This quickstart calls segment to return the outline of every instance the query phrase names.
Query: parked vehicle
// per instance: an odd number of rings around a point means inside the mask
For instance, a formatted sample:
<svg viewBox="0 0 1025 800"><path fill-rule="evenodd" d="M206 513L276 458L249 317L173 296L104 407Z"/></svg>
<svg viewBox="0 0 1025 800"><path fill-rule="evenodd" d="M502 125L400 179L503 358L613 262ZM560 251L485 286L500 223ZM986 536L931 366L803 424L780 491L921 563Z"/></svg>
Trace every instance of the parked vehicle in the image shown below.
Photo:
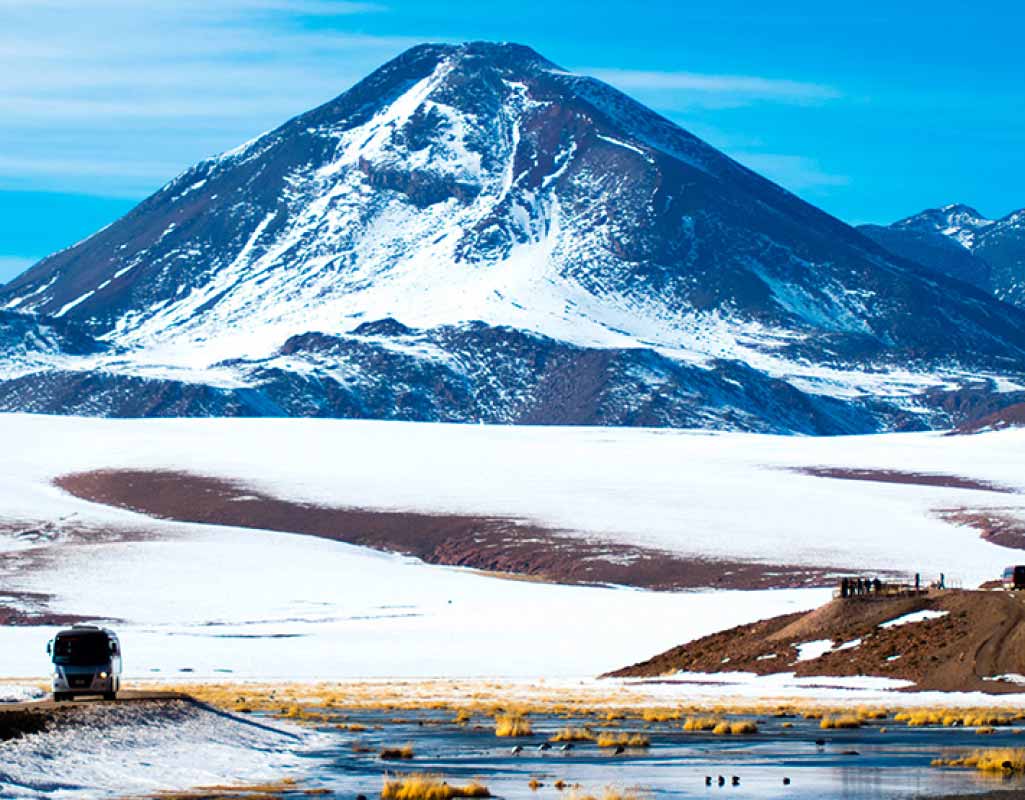
<svg viewBox="0 0 1025 800"><path fill-rule="evenodd" d="M1025 589L1025 565L1016 565L1005 568L1002 578L1002 582L1005 589Z"/></svg>
<svg viewBox="0 0 1025 800"><path fill-rule="evenodd" d="M46 646L53 663L52 691L54 699L58 701L69 699L77 695L102 695L104 699L113 700L120 688L122 664L120 643L116 634L107 629L89 625L75 625L71 628L60 631Z"/></svg>

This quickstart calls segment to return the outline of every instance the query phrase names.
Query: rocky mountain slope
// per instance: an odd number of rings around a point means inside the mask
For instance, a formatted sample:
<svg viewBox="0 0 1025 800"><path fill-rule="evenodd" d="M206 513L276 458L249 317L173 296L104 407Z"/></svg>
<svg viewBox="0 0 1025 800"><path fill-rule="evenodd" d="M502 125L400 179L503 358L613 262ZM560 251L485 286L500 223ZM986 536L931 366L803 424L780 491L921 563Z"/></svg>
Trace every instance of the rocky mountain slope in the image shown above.
<svg viewBox="0 0 1025 800"><path fill-rule="evenodd" d="M859 226L860 231L893 253L988 291L1006 302L1025 307L1025 209L1011 213L999 220L990 220L966 205L954 204L938 209L930 209L887 226L869 225Z"/></svg>
<svg viewBox="0 0 1025 800"><path fill-rule="evenodd" d="M208 160L185 172L112 226L34 266L0 291L0 308L72 323L107 348L104 356L68 357L31 372L1 365L0 408L113 415L309 415L464 421L692 426L804 433L836 433L945 426L973 417L976 398L1025 401L1025 313L961 283L888 253L855 230L795 197L605 84L567 72L522 45L420 45L385 65L343 95L226 154Z"/></svg>

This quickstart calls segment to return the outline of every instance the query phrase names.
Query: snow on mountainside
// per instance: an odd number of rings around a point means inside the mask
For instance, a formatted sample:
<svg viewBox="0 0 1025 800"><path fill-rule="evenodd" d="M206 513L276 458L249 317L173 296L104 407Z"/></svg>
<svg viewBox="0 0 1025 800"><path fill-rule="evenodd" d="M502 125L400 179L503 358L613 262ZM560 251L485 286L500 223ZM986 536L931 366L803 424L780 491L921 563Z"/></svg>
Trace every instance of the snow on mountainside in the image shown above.
<svg viewBox="0 0 1025 800"><path fill-rule="evenodd" d="M930 209L887 226L869 225L859 226L861 231L878 243L898 255L986 290L1006 302L1025 307L1025 210L1015 211L999 220L988 219L972 208L961 204L953 204L937 209Z"/></svg>
<svg viewBox="0 0 1025 800"><path fill-rule="evenodd" d="M1025 315L960 284L890 256L856 231L758 176L613 88L563 70L522 45L420 45L390 62L336 99L180 176L112 226L38 264L0 291L0 307L76 322L111 349L106 359L75 360L0 385L0 408L114 415L161 414L325 415L469 421L680 425L788 432L833 433L947 425L973 412L950 397L1016 390L1025 371Z"/></svg>

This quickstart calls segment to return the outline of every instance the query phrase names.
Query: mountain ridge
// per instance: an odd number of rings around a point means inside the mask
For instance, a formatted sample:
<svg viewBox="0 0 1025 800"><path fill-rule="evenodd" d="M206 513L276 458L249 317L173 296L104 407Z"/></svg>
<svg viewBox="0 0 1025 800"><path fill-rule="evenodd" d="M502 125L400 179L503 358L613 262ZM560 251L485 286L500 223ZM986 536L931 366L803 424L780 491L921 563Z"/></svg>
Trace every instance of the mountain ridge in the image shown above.
<svg viewBox="0 0 1025 800"><path fill-rule="evenodd" d="M876 225L863 225L858 228L861 232L895 254L978 287L1011 304L1025 308L1025 209L1013 211L998 219L990 219L970 206L954 203L939 208L929 209L886 226Z"/></svg>

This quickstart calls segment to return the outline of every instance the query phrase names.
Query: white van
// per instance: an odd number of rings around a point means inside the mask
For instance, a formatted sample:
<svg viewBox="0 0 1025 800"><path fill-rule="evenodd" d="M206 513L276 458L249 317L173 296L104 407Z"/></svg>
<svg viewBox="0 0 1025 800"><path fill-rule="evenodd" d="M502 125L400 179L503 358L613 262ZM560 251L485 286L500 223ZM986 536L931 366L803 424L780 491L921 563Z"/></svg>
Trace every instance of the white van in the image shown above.
<svg viewBox="0 0 1025 800"><path fill-rule="evenodd" d="M47 651L51 656L53 664L52 688L54 700L59 701L72 698L76 695L102 695L104 699L113 700L120 688L121 676L121 650L118 638L111 630L90 625L75 625L71 628L60 631L47 645Z"/></svg>

